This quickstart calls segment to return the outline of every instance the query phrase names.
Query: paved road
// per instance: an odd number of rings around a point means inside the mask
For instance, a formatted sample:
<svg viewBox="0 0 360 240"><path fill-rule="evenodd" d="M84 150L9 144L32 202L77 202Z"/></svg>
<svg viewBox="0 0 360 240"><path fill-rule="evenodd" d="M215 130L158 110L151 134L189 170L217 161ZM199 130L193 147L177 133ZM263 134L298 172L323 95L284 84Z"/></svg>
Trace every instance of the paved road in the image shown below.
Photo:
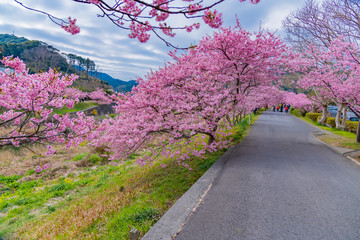
<svg viewBox="0 0 360 240"><path fill-rule="evenodd" d="M316 239L342 239L351 240L360 239L360 168L347 159L337 154L315 140L311 134L316 130L300 120L284 113L265 112L260 117L251 130L249 136L237 147L219 175L215 180L212 188L205 197L203 202L185 225L175 240L215 240L252 239L256 240L271 239L277 240Z"/></svg>

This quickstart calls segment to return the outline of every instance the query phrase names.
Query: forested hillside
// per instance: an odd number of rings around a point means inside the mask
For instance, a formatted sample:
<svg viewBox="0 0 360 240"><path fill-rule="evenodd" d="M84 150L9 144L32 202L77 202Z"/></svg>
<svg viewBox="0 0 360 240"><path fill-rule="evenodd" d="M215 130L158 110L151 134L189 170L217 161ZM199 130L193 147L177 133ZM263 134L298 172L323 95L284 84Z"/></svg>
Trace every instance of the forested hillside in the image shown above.
<svg viewBox="0 0 360 240"><path fill-rule="evenodd" d="M112 77L105 73L98 72L98 67L92 59L82 57L71 53L69 54L62 53L54 47L44 42L36 40L29 40L23 37L18 37L14 35L4 34L0 34L0 58L11 55L15 57L18 57L24 61L29 69L30 73L37 73L42 71L46 71L50 68L56 69L59 71L70 74L75 73L81 77L74 84L83 90L88 91L98 87L103 88L108 88L110 86L117 90L124 91L131 91L132 86L136 84L134 81L127 82L112 78Z"/></svg>

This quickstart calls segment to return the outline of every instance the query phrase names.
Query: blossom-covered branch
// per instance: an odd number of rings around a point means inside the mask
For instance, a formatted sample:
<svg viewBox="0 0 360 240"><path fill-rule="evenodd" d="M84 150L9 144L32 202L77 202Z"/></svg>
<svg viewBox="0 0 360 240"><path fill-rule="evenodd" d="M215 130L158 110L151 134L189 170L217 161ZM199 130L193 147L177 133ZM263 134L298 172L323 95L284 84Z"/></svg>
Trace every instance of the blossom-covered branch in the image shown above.
<svg viewBox="0 0 360 240"><path fill-rule="evenodd" d="M214 8L225 0L214 0L206 3L202 0L174 0L170 1L166 0L155 0L151 1L135 0L71 0L82 4L91 4L97 7L101 13L97 16L106 18L118 27L125 30L130 31L129 38L135 38L144 43L149 40L151 32L165 42L167 45L178 48L170 43L167 39L176 35L176 31L181 30L189 32L200 27L200 20L206 24L213 28L219 28L222 24L222 14ZM66 31L72 34L76 34L80 32L80 28L76 24L76 20L69 17L67 21L59 19L44 11L38 10L25 5L19 0L14 0L21 5L30 10L45 14L55 23L59 25ZM191 24L174 24L169 17L173 15L180 16ZM251 0L251 3L256 4L261 0ZM241 2L247 1L245 0L238 0Z"/></svg>

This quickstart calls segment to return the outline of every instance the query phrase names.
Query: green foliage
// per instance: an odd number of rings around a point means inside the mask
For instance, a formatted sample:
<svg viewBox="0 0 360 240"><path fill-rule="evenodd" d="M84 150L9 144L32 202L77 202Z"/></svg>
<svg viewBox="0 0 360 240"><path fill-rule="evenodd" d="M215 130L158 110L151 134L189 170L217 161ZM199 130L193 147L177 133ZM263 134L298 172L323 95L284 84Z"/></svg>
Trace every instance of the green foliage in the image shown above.
<svg viewBox="0 0 360 240"><path fill-rule="evenodd" d="M146 209L142 209L134 214L130 216L130 219L136 223L140 224L146 221L156 222L161 216L160 211L156 209L150 208Z"/></svg>
<svg viewBox="0 0 360 240"><path fill-rule="evenodd" d="M315 122L316 122L316 121L319 116L323 116L322 115L321 113L313 113L309 112L308 114L307 112L305 116Z"/></svg>
<svg viewBox="0 0 360 240"><path fill-rule="evenodd" d="M60 109L53 109L53 113L60 114L64 114L74 112L83 111L83 110L99 105L95 102L89 101L85 102L80 102L76 104L75 104L73 108L64 107Z"/></svg>
<svg viewBox="0 0 360 240"><path fill-rule="evenodd" d="M75 161L79 161L85 159L88 155L88 153L81 153L77 154L75 157L74 156L72 160Z"/></svg>
<svg viewBox="0 0 360 240"><path fill-rule="evenodd" d="M90 154L89 161L92 162L94 164L95 164L102 161L102 158L96 154L92 154L91 156Z"/></svg>
<svg viewBox="0 0 360 240"><path fill-rule="evenodd" d="M306 111L302 109L298 109L291 107L290 109L290 113L294 115L295 116L300 117L304 117L306 113Z"/></svg>
<svg viewBox="0 0 360 240"><path fill-rule="evenodd" d="M345 130L350 132L355 133L357 132L358 124L360 122L356 121L347 121L346 124Z"/></svg>
<svg viewBox="0 0 360 240"><path fill-rule="evenodd" d="M51 213L56 211L56 208L52 206L47 206L47 210L46 211L47 213Z"/></svg>
<svg viewBox="0 0 360 240"><path fill-rule="evenodd" d="M22 178L23 177L19 175L7 176L0 175L0 183L6 183L4 184L11 183L12 183Z"/></svg>
<svg viewBox="0 0 360 240"><path fill-rule="evenodd" d="M335 122L335 118L331 117L328 117L326 123L327 121L327 123L330 127L335 128L336 124Z"/></svg>
<svg viewBox="0 0 360 240"><path fill-rule="evenodd" d="M29 40L23 37L17 37L13 35L7 34L0 34L0 43L20 43L24 42L29 41Z"/></svg>

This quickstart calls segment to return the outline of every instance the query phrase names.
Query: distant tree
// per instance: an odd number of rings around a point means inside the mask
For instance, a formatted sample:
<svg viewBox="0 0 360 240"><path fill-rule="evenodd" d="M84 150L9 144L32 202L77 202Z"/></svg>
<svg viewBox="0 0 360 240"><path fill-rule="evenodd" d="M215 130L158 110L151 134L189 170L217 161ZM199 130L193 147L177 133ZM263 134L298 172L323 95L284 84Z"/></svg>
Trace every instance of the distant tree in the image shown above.
<svg viewBox="0 0 360 240"><path fill-rule="evenodd" d="M88 58L87 57L84 61L84 65L85 67L87 80L89 80L89 71L93 71L94 68L95 70L95 65L94 61L93 61Z"/></svg>
<svg viewBox="0 0 360 240"><path fill-rule="evenodd" d="M78 72L80 76L81 74L81 72L85 64L85 60L84 58L80 56L76 56L76 58L78 66Z"/></svg>

